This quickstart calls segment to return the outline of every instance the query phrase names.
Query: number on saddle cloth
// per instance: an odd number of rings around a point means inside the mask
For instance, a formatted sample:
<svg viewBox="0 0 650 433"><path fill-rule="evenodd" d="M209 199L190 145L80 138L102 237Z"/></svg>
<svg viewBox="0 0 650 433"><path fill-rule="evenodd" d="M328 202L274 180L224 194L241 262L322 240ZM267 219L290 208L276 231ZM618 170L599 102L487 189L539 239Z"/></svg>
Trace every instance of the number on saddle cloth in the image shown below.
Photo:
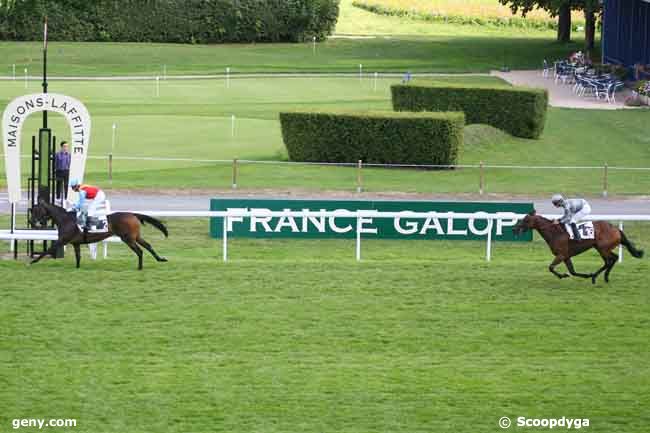
<svg viewBox="0 0 650 433"><path fill-rule="evenodd" d="M577 226L580 233L581 240L591 240L595 239L595 231L593 222L588 221L586 222L578 223ZM565 229L569 235L570 239L574 239L573 231L570 224L565 224Z"/></svg>

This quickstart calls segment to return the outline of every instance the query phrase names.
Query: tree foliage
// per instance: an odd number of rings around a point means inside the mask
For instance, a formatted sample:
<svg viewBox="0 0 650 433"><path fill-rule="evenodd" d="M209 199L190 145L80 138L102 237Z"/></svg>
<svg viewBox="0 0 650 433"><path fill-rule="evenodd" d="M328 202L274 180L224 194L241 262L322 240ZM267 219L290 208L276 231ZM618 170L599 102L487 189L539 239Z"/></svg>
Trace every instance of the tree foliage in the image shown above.
<svg viewBox="0 0 650 433"><path fill-rule="evenodd" d="M563 42L569 42L571 35L571 10L584 10L586 22L585 37L585 47L587 50L592 49L594 45L595 25L598 14L603 10L599 0L498 0L503 4L509 6L514 14L520 13L523 16L534 9L540 8L545 10L553 16L558 16L558 41Z"/></svg>
<svg viewBox="0 0 650 433"><path fill-rule="evenodd" d="M49 38L53 40L203 43L268 41L273 42L311 40L313 36L321 40L332 32L338 18L339 0L92 0L0 0L0 39L11 40L39 40L42 36L42 23L44 15L49 18Z"/></svg>

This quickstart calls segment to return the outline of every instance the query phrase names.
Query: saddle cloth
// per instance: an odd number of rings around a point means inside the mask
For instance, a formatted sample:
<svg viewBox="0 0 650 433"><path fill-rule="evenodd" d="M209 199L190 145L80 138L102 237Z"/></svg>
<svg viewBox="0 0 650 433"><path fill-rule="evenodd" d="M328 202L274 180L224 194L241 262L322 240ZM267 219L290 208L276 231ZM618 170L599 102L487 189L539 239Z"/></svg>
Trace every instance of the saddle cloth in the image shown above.
<svg viewBox="0 0 650 433"><path fill-rule="evenodd" d="M594 227L593 222L590 221L577 224L578 230L580 234L582 240L591 240L595 239L595 231ZM570 239L574 239L573 231L570 225L566 223L565 228L569 235Z"/></svg>
<svg viewBox="0 0 650 433"><path fill-rule="evenodd" d="M88 233L104 233L108 232L108 226L107 217L103 215L103 218L89 218L88 227ZM79 229L83 232L84 228L82 225L78 224Z"/></svg>

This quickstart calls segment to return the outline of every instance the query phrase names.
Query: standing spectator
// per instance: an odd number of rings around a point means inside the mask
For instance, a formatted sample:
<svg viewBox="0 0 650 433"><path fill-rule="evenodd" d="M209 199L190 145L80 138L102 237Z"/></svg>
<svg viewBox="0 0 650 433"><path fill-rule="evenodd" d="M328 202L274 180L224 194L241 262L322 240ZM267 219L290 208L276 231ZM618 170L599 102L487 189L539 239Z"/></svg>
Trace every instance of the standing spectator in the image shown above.
<svg viewBox="0 0 650 433"><path fill-rule="evenodd" d="M55 157L56 191L56 199L59 200L63 198L67 199L71 156L68 150L68 145L66 141L62 141L60 145L60 151L56 153Z"/></svg>

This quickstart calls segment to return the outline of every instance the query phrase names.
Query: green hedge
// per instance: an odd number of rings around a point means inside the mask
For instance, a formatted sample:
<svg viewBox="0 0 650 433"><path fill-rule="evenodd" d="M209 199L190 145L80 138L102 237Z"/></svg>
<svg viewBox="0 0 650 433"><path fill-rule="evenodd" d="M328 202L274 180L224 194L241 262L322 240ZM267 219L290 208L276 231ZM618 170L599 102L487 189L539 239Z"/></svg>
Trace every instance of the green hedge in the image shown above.
<svg viewBox="0 0 650 433"><path fill-rule="evenodd" d="M298 161L350 163L362 160L367 163L398 164L456 164L463 141L464 114L458 113L337 112L280 112L283 139L291 160Z"/></svg>
<svg viewBox="0 0 650 433"><path fill-rule="evenodd" d="M294 42L310 40L314 37L321 41L332 33L338 18L339 0L14 0L5 3L0 0L0 40L42 40L43 16L48 15L48 35L50 40L85 41L143 42L205 43L236 42Z"/></svg>
<svg viewBox="0 0 650 433"><path fill-rule="evenodd" d="M547 90L516 87L500 87L451 85L447 83L395 85L391 87L393 107L395 111L442 111L461 111L465 113L467 124L473 124L478 123L487 124L503 130L514 136L526 138L539 138L544 129L548 102L548 95Z"/></svg>

